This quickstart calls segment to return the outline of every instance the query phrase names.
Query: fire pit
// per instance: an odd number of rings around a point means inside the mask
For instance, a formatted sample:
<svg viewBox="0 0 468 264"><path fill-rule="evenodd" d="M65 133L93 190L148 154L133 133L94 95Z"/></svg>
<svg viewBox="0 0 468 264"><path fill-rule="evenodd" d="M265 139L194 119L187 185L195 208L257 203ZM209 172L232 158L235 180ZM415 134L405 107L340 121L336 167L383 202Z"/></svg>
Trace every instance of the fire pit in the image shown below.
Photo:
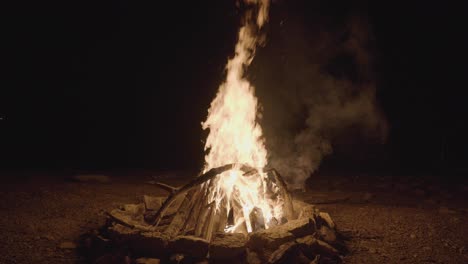
<svg viewBox="0 0 468 264"><path fill-rule="evenodd" d="M205 164L202 174L182 187L175 187L162 183L154 183L169 193L167 197L153 197L145 196L142 204L128 205L109 213L110 221L102 235L112 243L113 248L123 248L129 250L127 255L142 257L153 257L164 262L177 262L194 263L199 262L268 263L335 263L340 261L338 249L341 244L337 242L335 225L328 214L319 211L312 205L291 199L286 183L275 169L268 169L267 153L261 127L257 122L258 101L254 92L254 88L244 76L247 68L253 59L257 45L262 41L262 28L268 18L269 0L246 0L244 16L239 32L234 56L228 60L226 68L226 81L221 85L215 98L211 104L206 121L202 123L203 129L210 129L205 146Z"/></svg>
<svg viewBox="0 0 468 264"><path fill-rule="evenodd" d="M109 220L99 237L108 243L110 247L143 261L143 258L152 258L163 263L292 263L341 263L340 252L343 247L343 242L337 239L336 226L329 215L316 209L313 205L292 199L281 176L274 169L264 170L260 172L245 165L231 164L212 169L179 188L160 183L153 184L169 192L169 196L165 197L144 196L142 203L125 205L108 213ZM220 200L226 203L209 200L216 196L216 191L208 191L224 177L232 176L233 171L244 172L239 176L248 179L255 177L263 177L268 186L259 186L268 194L272 209L278 211L277 216L282 215L279 219L262 211L261 206L247 210L241 206L238 196L233 195L231 201L227 201L227 195Z"/></svg>

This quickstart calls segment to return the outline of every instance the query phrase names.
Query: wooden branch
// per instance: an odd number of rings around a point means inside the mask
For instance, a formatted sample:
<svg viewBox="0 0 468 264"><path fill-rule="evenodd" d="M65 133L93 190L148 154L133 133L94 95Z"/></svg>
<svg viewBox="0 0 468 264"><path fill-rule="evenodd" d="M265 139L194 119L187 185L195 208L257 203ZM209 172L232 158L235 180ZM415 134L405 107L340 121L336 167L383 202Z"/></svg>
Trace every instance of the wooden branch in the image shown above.
<svg viewBox="0 0 468 264"><path fill-rule="evenodd" d="M294 219L294 211L291 197L288 191L287 186L285 182L279 173L274 169L270 169L274 176L277 184L280 190L280 193L284 200L284 209L283 211L286 218L286 219L290 220Z"/></svg>
<svg viewBox="0 0 468 264"><path fill-rule="evenodd" d="M154 182L153 184L162 189L170 193L171 194L175 193L178 189L179 188L174 187L164 183L158 182Z"/></svg>
<svg viewBox="0 0 468 264"><path fill-rule="evenodd" d="M235 232L239 232L244 234L246 235L248 234L246 220L245 222L244 213L242 207L242 206L236 197L240 194L237 193L236 194L232 200L231 201L232 211L233 209L234 224L235 224L240 221L241 218L244 219L242 223L241 223L236 227Z"/></svg>
<svg viewBox="0 0 468 264"><path fill-rule="evenodd" d="M160 229L157 227L151 226L147 226L136 223L132 223L127 220L123 217L118 217L120 216L112 213L106 212L106 215L112 219L115 222L122 225L133 229L137 229L143 231L157 231Z"/></svg>
<svg viewBox="0 0 468 264"><path fill-rule="evenodd" d="M194 199L194 202L192 207L182 229L182 230L186 231L191 230L195 228L196 221L198 221L198 218L200 214L201 208L205 200L205 197L204 190L201 189L203 188L199 188L197 192L198 196Z"/></svg>
<svg viewBox="0 0 468 264"><path fill-rule="evenodd" d="M235 168L244 171L250 171L253 169L246 165L240 164L230 164L211 169L205 173L196 178L187 184L179 188L173 193L172 192L162 205L158 211L154 220L153 225L157 226L159 223L165 211L168 207L179 195L183 194L197 186L198 186L212 179L223 172L231 170Z"/></svg>
<svg viewBox="0 0 468 264"><path fill-rule="evenodd" d="M216 210L216 206L214 202L213 201L210 205L210 207L208 217L204 224L202 233L202 237L208 241L210 241L212 236L213 229L213 225L216 220L214 219L217 217Z"/></svg>
<svg viewBox="0 0 468 264"><path fill-rule="evenodd" d="M192 208L193 202L192 198L197 195L198 195L198 192L192 191L187 194L187 195L179 208L178 212L176 214L167 228L166 227L165 233L170 237L174 237L179 233L187 219L188 218L190 209Z"/></svg>
<svg viewBox="0 0 468 264"><path fill-rule="evenodd" d="M205 221L207 217L210 212L210 206L208 205L206 206L202 206L198 219L196 219L195 228L195 236L196 236L200 237L202 234Z"/></svg>
<svg viewBox="0 0 468 264"><path fill-rule="evenodd" d="M215 227L214 231L217 232L224 232L228 219L227 203L226 199L223 199L220 210L219 211L219 217L217 223L215 223Z"/></svg>

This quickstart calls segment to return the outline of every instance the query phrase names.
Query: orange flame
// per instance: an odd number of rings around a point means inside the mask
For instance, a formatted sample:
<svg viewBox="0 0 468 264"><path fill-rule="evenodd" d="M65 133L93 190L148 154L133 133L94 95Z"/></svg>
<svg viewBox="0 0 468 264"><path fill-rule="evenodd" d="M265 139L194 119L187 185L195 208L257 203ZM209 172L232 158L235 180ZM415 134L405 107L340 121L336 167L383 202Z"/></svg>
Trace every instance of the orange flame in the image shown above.
<svg viewBox="0 0 468 264"><path fill-rule="evenodd" d="M262 27L268 18L269 0L244 0L248 4L253 4L257 9L256 14L251 10L247 11L238 34L238 41L235 47L235 56L227 61L227 80L220 86L217 94L210 107L206 121L202 123L203 129L210 129L204 149L209 152L205 157L205 170L231 163L241 163L259 169L259 173L254 176L248 177L242 176L242 172L236 169L228 171L222 174L211 192L211 201L215 201L218 209L223 202L229 211L234 202L240 204L243 214L236 216L234 226L226 228L226 232L234 232L237 227L245 223L248 232L252 231L250 216L255 207L261 209L266 227L273 218L282 219L281 201L267 198L267 187L266 174L261 171L267 164L267 153L262 135L262 130L256 120L257 116L258 101L254 93L254 88L244 76L245 70L252 60L259 40L255 32Z"/></svg>

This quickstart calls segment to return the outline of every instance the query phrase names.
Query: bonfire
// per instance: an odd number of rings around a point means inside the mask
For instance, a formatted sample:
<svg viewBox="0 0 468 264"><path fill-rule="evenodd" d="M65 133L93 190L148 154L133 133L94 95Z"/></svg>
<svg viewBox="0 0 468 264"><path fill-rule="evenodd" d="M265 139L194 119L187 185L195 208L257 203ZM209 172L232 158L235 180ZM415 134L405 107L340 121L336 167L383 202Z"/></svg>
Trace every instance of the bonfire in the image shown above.
<svg viewBox="0 0 468 264"><path fill-rule="evenodd" d="M207 119L202 123L202 127L209 130L205 148L205 165L200 174L181 187L176 187L160 182L151 182L169 193L167 197L144 196L143 203L138 205L128 205L109 213L111 222L108 228L108 236L117 244L130 248L135 255L156 257L173 261L185 259L189 262L209 259L211 261L228 260L236 262L263 263L289 263L325 260L339 261L339 255L336 247L335 225L328 214L318 211L313 205L292 199L285 182L277 170L268 167L266 147L261 127L258 122L258 100L255 95L255 89L245 77L245 72L254 57L262 29L268 18L269 0L245 0L247 6L239 32L234 56L228 60L226 68L226 80L220 86L216 96L210 106Z"/></svg>

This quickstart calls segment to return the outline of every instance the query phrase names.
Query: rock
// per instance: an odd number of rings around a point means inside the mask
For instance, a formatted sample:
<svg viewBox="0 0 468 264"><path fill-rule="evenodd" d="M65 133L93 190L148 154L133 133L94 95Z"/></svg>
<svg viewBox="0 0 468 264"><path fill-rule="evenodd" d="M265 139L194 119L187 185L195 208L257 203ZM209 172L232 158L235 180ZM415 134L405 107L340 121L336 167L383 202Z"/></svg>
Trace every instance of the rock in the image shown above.
<svg viewBox="0 0 468 264"><path fill-rule="evenodd" d="M315 258L308 264L319 264L320 259L320 255L316 255Z"/></svg>
<svg viewBox="0 0 468 264"><path fill-rule="evenodd" d="M108 252L110 247L111 247L111 241L108 239L101 236L97 234L92 233L88 233L88 234L83 235L80 240L80 249L81 247L83 253L87 256L88 259L95 259L100 256L101 256L103 252Z"/></svg>
<svg viewBox="0 0 468 264"><path fill-rule="evenodd" d="M66 249L71 250L76 248L77 247L75 243L70 241L66 241L59 244L59 246L60 249Z"/></svg>
<svg viewBox="0 0 468 264"><path fill-rule="evenodd" d="M284 224L274 228L282 229L286 231L287 232L291 233L296 237L301 237L312 234L315 230L315 221L310 218L300 218L295 220L291 220Z"/></svg>
<svg viewBox="0 0 468 264"><path fill-rule="evenodd" d="M317 243L316 240L317 240L313 235L309 235L304 237L296 239L295 241L299 244L303 245L310 246L313 244Z"/></svg>
<svg viewBox="0 0 468 264"><path fill-rule="evenodd" d="M334 258L339 256L339 252L337 250L327 243L321 240L316 239L317 243L312 246L312 250L316 252L321 255L323 255L327 257Z"/></svg>
<svg viewBox="0 0 468 264"><path fill-rule="evenodd" d="M152 258L139 258L135 260L135 264L160 264L160 259Z"/></svg>
<svg viewBox="0 0 468 264"><path fill-rule="evenodd" d="M328 243L332 244L336 242L337 238L336 236L336 232L332 229L324 225L322 225L318 231L318 233L321 239Z"/></svg>
<svg viewBox="0 0 468 264"><path fill-rule="evenodd" d="M130 244L132 249L138 254L144 256L152 257L156 257L165 252L167 248L169 238L164 233L156 232L143 232L137 236L133 237Z"/></svg>
<svg viewBox="0 0 468 264"><path fill-rule="evenodd" d="M225 234L217 234L211 242L210 246L209 251L210 258L217 259L224 259L237 257L245 254L246 244L246 238L243 234L237 233L229 233Z"/></svg>
<svg viewBox="0 0 468 264"><path fill-rule="evenodd" d="M178 263L176 264L181 263L184 259L186 257L182 254L174 254L172 255L171 255L169 259L170 261L170 263Z"/></svg>
<svg viewBox="0 0 468 264"><path fill-rule="evenodd" d="M76 175L71 178L74 181L80 182L95 183L109 183L111 182L111 178L110 177L105 175L91 174L79 174L81 175Z"/></svg>
<svg viewBox="0 0 468 264"><path fill-rule="evenodd" d="M303 252L299 250L298 254L295 259L296 263L301 264L309 264L313 263L312 260L305 256Z"/></svg>
<svg viewBox="0 0 468 264"><path fill-rule="evenodd" d="M318 215L317 220L317 225L320 226L323 224L325 224L329 227L333 229L335 229L336 226L334 222L328 213L322 212L321 211Z"/></svg>
<svg viewBox="0 0 468 264"><path fill-rule="evenodd" d="M165 252L169 238L163 233L157 232L140 232L139 230L133 229L119 224L115 224L108 229L110 238L117 244L123 244L127 245L136 253L140 255L151 257L158 256L158 254Z"/></svg>
<svg viewBox="0 0 468 264"><path fill-rule="evenodd" d="M310 235L305 237L297 239L296 238L296 242L301 246L302 251L308 257L312 259L313 258L318 254L328 257L332 258L336 258L339 256L339 252L337 250L327 243L321 240L317 239L314 236Z"/></svg>
<svg viewBox="0 0 468 264"><path fill-rule="evenodd" d="M145 195L143 197L143 201L147 210L152 210L157 211L161 206L164 201L167 197L157 197Z"/></svg>
<svg viewBox="0 0 468 264"><path fill-rule="evenodd" d="M251 233L247 244L249 248L253 249L254 251L266 249L275 249L279 247L279 246L283 244L294 240L294 235L291 233L286 231L279 226L275 226L266 230L262 230L254 233Z"/></svg>
<svg viewBox="0 0 468 264"><path fill-rule="evenodd" d="M198 237L192 236L179 236L169 242L168 248L171 252L176 253L184 254L194 258L201 258L206 256L208 252L209 248L209 242L206 240Z"/></svg>
<svg viewBox="0 0 468 264"><path fill-rule="evenodd" d="M294 237L300 237L305 236L311 234L315 231L315 224L312 219L308 218L300 218L295 220L291 220L286 223L282 225L274 226L266 230L262 230L252 233L249 240L248 245L251 248L255 250L260 249L265 247L269 249L277 249L280 245L294 240Z"/></svg>
<svg viewBox="0 0 468 264"><path fill-rule="evenodd" d="M117 209L113 209L109 214L116 222L121 223L125 223L126 225L133 226L141 226L148 225L144 221L144 215L134 214L131 212L123 210Z"/></svg>
<svg viewBox="0 0 468 264"><path fill-rule="evenodd" d="M129 241L134 238L134 237L139 235L139 231L133 229L122 225L120 224L115 224L108 228L109 235L112 240L118 242L124 242Z"/></svg>
<svg viewBox="0 0 468 264"><path fill-rule="evenodd" d="M268 263L274 264L281 263L297 263L297 261L295 261L295 256L296 258L299 254L299 247L301 246L294 241L292 241L282 245L276 250L272 253L268 261Z"/></svg>
<svg viewBox="0 0 468 264"><path fill-rule="evenodd" d="M246 251L247 253L246 258L246 262L249 264L262 264L262 261L259 255L259 254L254 251L247 249Z"/></svg>

